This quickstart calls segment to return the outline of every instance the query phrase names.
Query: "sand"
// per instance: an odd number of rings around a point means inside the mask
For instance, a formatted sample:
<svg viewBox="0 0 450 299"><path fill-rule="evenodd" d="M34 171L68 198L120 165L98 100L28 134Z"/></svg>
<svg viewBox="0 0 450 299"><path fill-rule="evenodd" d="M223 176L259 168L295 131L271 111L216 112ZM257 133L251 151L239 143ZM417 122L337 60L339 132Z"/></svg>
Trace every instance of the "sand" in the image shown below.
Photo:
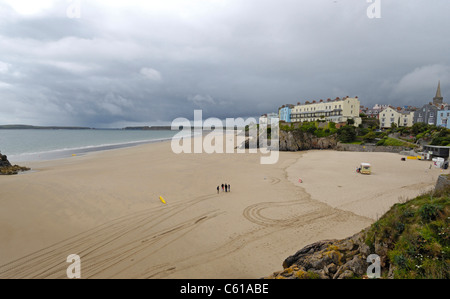
<svg viewBox="0 0 450 299"><path fill-rule="evenodd" d="M81 278L260 278L282 269L283 260L304 246L319 240L344 238L358 232L371 224L394 204L415 196L433 187L441 170L429 167L431 162L417 161L400 161L401 155L386 153L358 153L327 151L281 152L278 163L271 165L260 165L260 154L174 154L168 141L50 161L22 163L35 171L26 174L0 177L0 278L67 278L66 271L70 264L66 260L69 255L76 254L81 257ZM354 172L360 162L373 163L373 175L367 176ZM217 194L217 186L223 183L231 184L231 192ZM161 203L159 196L163 197L167 204Z"/></svg>

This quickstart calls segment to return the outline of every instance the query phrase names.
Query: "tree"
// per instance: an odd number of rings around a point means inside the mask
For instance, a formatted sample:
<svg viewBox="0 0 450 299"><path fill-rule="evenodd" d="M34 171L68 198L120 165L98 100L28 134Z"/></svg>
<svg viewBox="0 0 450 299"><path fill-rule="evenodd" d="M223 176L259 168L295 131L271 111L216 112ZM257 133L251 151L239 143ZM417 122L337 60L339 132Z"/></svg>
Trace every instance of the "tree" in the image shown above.
<svg viewBox="0 0 450 299"><path fill-rule="evenodd" d="M418 123L414 123L411 129L412 133L415 135L416 135L425 131L426 131L427 127L428 126L424 123L420 122Z"/></svg>
<svg viewBox="0 0 450 299"><path fill-rule="evenodd" d="M352 142L356 140L356 127L347 125L342 127L338 130L338 140L344 143L348 143Z"/></svg>
<svg viewBox="0 0 450 299"><path fill-rule="evenodd" d="M376 133L372 131L368 132L365 136L364 134L363 139L365 142L370 142L374 140L375 140L376 136Z"/></svg>

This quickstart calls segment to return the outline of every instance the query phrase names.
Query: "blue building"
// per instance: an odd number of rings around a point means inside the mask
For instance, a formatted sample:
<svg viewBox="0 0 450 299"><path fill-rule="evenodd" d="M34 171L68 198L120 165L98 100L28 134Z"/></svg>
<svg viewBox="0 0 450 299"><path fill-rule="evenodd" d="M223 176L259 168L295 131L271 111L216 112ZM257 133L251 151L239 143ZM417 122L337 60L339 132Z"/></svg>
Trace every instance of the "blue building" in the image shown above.
<svg viewBox="0 0 450 299"><path fill-rule="evenodd" d="M450 107L447 106L442 110L437 111L437 120L436 125L438 126L445 127L448 129L450 129Z"/></svg>
<svg viewBox="0 0 450 299"><path fill-rule="evenodd" d="M280 121L283 121L288 123L291 122L291 108L293 107L289 107L292 105L287 105L285 106L280 108L279 111L279 117Z"/></svg>

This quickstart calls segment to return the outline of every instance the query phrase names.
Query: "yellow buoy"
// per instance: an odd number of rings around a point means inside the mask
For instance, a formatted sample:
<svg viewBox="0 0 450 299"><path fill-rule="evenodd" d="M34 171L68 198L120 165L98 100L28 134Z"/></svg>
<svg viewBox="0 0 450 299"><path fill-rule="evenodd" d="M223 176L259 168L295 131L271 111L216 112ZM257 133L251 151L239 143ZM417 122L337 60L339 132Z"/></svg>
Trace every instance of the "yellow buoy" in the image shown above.
<svg viewBox="0 0 450 299"><path fill-rule="evenodd" d="M160 196L159 198L163 204L166 204L166 201Z"/></svg>
<svg viewBox="0 0 450 299"><path fill-rule="evenodd" d="M72 154L72 156L76 156L76 154Z"/></svg>

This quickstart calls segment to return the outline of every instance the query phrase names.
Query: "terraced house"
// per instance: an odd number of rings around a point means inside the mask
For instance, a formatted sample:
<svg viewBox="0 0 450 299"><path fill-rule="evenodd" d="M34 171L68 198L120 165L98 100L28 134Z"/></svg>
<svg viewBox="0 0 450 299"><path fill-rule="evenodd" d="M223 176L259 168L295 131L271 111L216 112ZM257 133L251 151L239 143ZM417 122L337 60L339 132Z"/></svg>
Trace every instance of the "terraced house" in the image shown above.
<svg viewBox="0 0 450 299"><path fill-rule="evenodd" d="M291 109L291 122L308 122L321 120L339 123L344 123L351 119L354 121L354 125L357 126L363 122L359 116L360 104L358 97L352 98L347 97L340 99L339 97L333 100L329 99L325 101L323 100L310 102L306 101L303 105L299 103Z"/></svg>
<svg viewBox="0 0 450 299"><path fill-rule="evenodd" d="M439 80L435 98L433 98L433 102L428 103L421 108L416 111L414 115L414 123L423 123L431 125L438 125L438 116L439 110L443 109L448 105L443 102L443 98L441 94L440 82Z"/></svg>

